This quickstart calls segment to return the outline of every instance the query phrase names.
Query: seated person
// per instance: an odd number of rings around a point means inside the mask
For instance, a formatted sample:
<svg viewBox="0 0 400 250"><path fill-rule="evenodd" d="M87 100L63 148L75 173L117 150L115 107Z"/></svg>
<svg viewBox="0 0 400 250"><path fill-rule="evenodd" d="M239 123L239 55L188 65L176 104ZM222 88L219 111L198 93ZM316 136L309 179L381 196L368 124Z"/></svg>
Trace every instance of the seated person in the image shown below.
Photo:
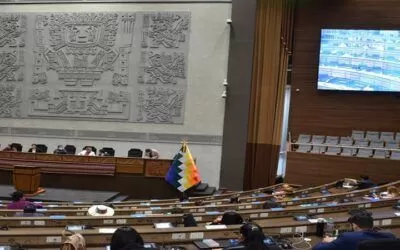
<svg viewBox="0 0 400 250"><path fill-rule="evenodd" d="M391 187L388 187L387 191L383 192L380 193L380 198L386 199L390 199L399 197L400 195L400 193L399 188L398 188L394 186L389 186Z"/></svg>
<svg viewBox="0 0 400 250"><path fill-rule="evenodd" d="M232 204L239 204L240 202L240 194L237 194L232 196L231 195L229 203Z"/></svg>
<svg viewBox="0 0 400 250"><path fill-rule="evenodd" d="M386 232L378 232L373 229L373 219L370 213L363 212L359 212L354 214L347 220L351 225L353 232L348 232L340 234L337 239L330 237L325 237L322 242L314 246L313 250L357 250L357 246L361 241L368 240L388 238L396 238L393 234Z"/></svg>
<svg viewBox="0 0 400 250"><path fill-rule="evenodd" d="M265 236L263 232L261 227L256 224L252 223L246 223L240 227L240 236L241 236L239 245L237 246L226 248L229 249L237 249L256 250L266 250L270 249L264 243Z"/></svg>
<svg viewBox="0 0 400 250"><path fill-rule="evenodd" d="M377 185L373 183L369 178L369 176L364 176L364 174L358 182L357 185L357 189L359 190L371 188L376 186Z"/></svg>
<svg viewBox="0 0 400 250"><path fill-rule="evenodd" d="M67 154L67 151L65 149L62 145L58 145L57 147L53 152L53 154Z"/></svg>
<svg viewBox="0 0 400 250"><path fill-rule="evenodd" d="M41 153L40 149L38 148L37 148L36 144L32 144L30 150L29 148L28 152L33 153Z"/></svg>
<svg viewBox="0 0 400 250"><path fill-rule="evenodd" d="M10 152L17 152L17 149L10 144L9 144L1 151Z"/></svg>
<svg viewBox="0 0 400 250"><path fill-rule="evenodd" d="M44 216L44 214L35 212L37 209L35 205L33 204L29 204L24 208L23 212L19 212L15 213L14 217L40 217Z"/></svg>
<svg viewBox="0 0 400 250"><path fill-rule="evenodd" d="M274 199L267 199L263 204L263 209L281 208L283 208L283 206Z"/></svg>
<svg viewBox="0 0 400 250"><path fill-rule="evenodd" d="M157 150L153 149L145 149L145 156L151 159L158 159L159 157L159 152Z"/></svg>
<svg viewBox="0 0 400 250"><path fill-rule="evenodd" d="M31 204L38 208L42 208L42 205L38 204L35 204L29 201L25 200L24 195L22 192L18 191L11 193L11 198L12 202L7 205L7 209L24 209L26 206Z"/></svg>
<svg viewBox="0 0 400 250"><path fill-rule="evenodd" d="M226 212L221 216L219 216L210 224L215 225L220 225L218 224L227 225L236 225L241 224L243 223L243 219L240 214L234 211L228 211L230 212Z"/></svg>
<svg viewBox="0 0 400 250"><path fill-rule="evenodd" d="M141 236L134 228L130 227L121 227L116 230L112 236L110 246L110 250L126 250L147 249L158 249L156 248L144 248L144 242L142 237Z"/></svg>
<svg viewBox="0 0 400 250"><path fill-rule="evenodd" d="M87 147L77 155L84 156L95 156L95 154L92 150L92 147Z"/></svg>

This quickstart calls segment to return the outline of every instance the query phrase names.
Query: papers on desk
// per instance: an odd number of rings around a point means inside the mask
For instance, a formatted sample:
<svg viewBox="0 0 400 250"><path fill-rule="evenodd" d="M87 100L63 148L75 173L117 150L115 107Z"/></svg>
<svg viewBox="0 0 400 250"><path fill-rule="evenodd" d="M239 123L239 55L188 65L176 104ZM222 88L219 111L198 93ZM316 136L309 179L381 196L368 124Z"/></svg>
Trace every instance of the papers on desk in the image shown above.
<svg viewBox="0 0 400 250"><path fill-rule="evenodd" d="M400 216L400 212L398 212L394 214L397 216Z"/></svg>
<svg viewBox="0 0 400 250"><path fill-rule="evenodd" d="M353 186L344 184L342 187L348 189L350 189L355 188Z"/></svg>
<svg viewBox="0 0 400 250"><path fill-rule="evenodd" d="M225 225L207 225L204 227L208 230L214 230L221 229L225 229L228 227Z"/></svg>
<svg viewBox="0 0 400 250"><path fill-rule="evenodd" d="M317 223L318 221L318 219L309 219L308 221L313 224Z"/></svg>
<svg viewBox="0 0 400 250"><path fill-rule="evenodd" d="M99 228L99 233L108 234L112 234L118 229L116 228Z"/></svg>

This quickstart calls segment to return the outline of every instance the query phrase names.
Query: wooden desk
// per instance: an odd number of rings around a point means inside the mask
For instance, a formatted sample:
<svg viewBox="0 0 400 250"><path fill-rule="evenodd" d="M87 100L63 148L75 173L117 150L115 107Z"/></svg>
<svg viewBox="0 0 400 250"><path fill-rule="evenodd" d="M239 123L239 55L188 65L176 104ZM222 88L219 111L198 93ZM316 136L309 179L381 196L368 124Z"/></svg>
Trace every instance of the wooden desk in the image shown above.
<svg viewBox="0 0 400 250"><path fill-rule="evenodd" d="M22 192L26 194L33 194L37 192L39 188L40 184L40 171L41 171L40 167L31 166L25 165L16 165L13 169L13 181L15 189Z"/></svg>

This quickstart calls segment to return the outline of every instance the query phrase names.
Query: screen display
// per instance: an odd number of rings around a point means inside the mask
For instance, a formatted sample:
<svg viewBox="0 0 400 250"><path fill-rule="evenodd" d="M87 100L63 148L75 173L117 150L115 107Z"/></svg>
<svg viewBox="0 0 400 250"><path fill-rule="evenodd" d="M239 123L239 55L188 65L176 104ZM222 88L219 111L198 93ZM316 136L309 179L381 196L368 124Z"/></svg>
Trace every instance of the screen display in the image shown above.
<svg viewBox="0 0 400 250"><path fill-rule="evenodd" d="M321 36L318 81L318 89L323 90L363 91L400 92L400 31L390 30L375 30L321 29Z"/></svg>

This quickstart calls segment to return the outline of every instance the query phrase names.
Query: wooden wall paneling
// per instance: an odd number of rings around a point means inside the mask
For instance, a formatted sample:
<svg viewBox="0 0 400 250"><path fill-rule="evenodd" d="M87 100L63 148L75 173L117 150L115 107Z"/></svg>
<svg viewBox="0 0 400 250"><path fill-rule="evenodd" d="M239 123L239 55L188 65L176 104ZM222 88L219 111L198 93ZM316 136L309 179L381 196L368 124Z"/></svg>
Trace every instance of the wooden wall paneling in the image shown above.
<svg viewBox="0 0 400 250"><path fill-rule="evenodd" d="M323 92L317 91L317 81L319 56L320 28L384 29L393 29L400 30L400 3L396 0L325 1L311 0L303 3L299 1L296 12L294 34L295 40L294 44L292 82L292 96L289 129L294 137L301 133L333 135L349 135L353 129L379 131L399 131L400 115L399 94L383 93Z"/></svg>
<svg viewBox="0 0 400 250"><path fill-rule="evenodd" d="M369 175L371 179L377 183L393 181L398 180L400 161L396 160L363 158L339 156L319 154L288 152L287 164L290 169L287 171L285 181L301 184L307 186L322 185L320 184L331 182L346 177L359 179L361 175Z"/></svg>

